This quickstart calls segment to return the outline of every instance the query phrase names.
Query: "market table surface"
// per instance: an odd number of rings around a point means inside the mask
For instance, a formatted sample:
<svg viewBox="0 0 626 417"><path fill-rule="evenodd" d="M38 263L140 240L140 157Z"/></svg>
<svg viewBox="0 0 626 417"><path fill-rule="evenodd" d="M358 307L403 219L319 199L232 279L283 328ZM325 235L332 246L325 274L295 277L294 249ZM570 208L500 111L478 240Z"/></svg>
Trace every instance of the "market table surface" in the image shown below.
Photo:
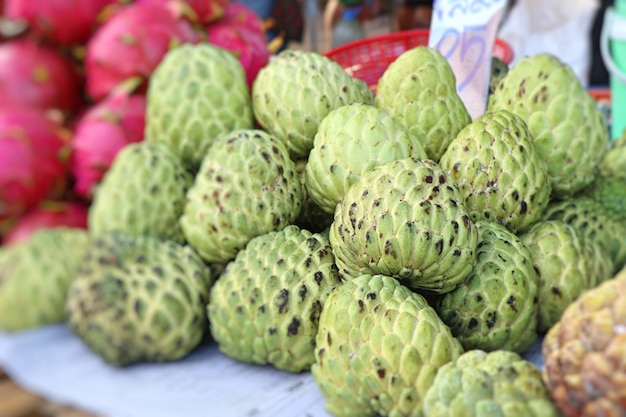
<svg viewBox="0 0 626 417"><path fill-rule="evenodd" d="M0 368L0 417L98 417L94 415L85 413L70 407L50 402L43 398L27 391L23 389L13 381Z"/></svg>

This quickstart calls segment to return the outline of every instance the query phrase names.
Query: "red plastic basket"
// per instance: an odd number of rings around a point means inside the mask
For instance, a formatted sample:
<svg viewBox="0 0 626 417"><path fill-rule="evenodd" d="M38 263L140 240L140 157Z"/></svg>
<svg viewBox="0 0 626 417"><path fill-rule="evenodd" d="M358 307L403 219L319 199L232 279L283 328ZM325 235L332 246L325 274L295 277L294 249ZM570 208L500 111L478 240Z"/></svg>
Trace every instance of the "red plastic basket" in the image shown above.
<svg viewBox="0 0 626 417"><path fill-rule="evenodd" d="M367 38L342 45L329 51L324 55L340 64L351 76L361 79L366 82L371 89L375 91L379 79L390 64L400 55L404 52L415 47L428 44L429 36L429 29L418 29L406 31L396 32ZM509 65L513 61L513 52L509 44L500 39L496 39L493 54Z"/></svg>

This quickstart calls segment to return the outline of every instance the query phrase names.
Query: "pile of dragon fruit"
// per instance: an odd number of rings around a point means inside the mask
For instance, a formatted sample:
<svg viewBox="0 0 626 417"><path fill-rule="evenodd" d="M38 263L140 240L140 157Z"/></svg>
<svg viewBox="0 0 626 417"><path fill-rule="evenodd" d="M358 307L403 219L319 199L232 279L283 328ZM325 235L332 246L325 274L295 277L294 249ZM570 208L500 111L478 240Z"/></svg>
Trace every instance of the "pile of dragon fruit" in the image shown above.
<svg viewBox="0 0 626 417"><path fill-rule="evenodd" d="M228 0L44 0L2 0L0 4L2 20L0 39L0 237L2 245L23 240L39 228L62 226L87 227L87 211L95 190L119 150L127 144L143 140L146 103L145 93L152 73L169 49L182 43L210 42L233 52L243 65L250 86L258 72L270 59L271 54L261 19L244 4Z"/></svg>

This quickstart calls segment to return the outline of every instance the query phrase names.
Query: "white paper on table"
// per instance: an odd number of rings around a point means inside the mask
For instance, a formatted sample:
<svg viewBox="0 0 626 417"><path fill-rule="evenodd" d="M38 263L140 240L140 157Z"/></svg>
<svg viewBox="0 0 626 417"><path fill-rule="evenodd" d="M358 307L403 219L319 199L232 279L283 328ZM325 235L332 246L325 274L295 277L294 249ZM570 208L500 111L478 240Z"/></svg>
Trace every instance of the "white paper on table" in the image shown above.
<svg viewBox="0 0 626 417"><path fill-rule="evenodd" d="M79 338L70 332L65 325L56 325L14 334L0 333L0 365L18 384L51 400L71 405L104 417L331 417L324 409L324 399L310 373L293 374L272 368L245 364L229 359L220 352L214 343L200 348L183 360L169 363L136 364L125 368L116 368L106 364L86 347ZM539 340L523 356L540 367L543 366Z"/></svg>

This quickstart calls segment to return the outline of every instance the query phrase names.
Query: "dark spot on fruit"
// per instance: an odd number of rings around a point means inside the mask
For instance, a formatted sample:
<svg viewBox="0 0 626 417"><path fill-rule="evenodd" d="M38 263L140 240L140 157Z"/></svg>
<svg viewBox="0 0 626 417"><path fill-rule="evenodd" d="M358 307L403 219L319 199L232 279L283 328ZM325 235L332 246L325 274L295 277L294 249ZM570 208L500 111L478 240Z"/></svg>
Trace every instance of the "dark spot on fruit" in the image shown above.
<svg viewBox="0 0 626 417"><path fill-rule="evenodd" d="M288 336L294 336L298 334L298 330L300 325L300 321L295 317L294 317L288 326L287 333Z"/></svg>
<svg viewBox="0 0 626 417"><path fill-rule="evenodd" d="M460 165L460 163L458 162L453 165L453 170L458 172Z"/></svg>
<svg viewBox="0 0 626 417"><path fill-rule="evenodd" d="M377 294L375 292L371 292L366 295L366 298L373 300L375 300L377 298Z"/></svg>
<svg viewBox="0 0 626 417"><path fill-rule="evenodd" d="M465 145L467 146L464 146L463 150L467 152L468 150L469 152L469 146Z"/></svg>
<svg viewBox="0 0 626 417"><path fill-rule="evenodd" d="M461 250L459 249L455 249L453 253L453 257L454 256L458 257L461 256Z"/></svg>
<svg viewBox="0 0 626 417"><path fill-rule="evenodd" d="M481 295L479 294L476 295L476 300L478 303L482 302L483 299Z"/></svg>
<svg viewBox="0 0 626 417"><path fill-rule="evenodd" d="M273 327L269 327L268 330L269 334L272 335L276 334L276 328L272 326Z"/></svg>
<svg viewBox="0 0 626 417"><path fill-rule="evenodd" d="M378 374L379 378L383 379L384 378L386 373L384 369L378 369L377 372L377 376Z"/></svg>
<svg viewBox="0 0 626 417"><path fill-rule="evenodd" d="M552 287L551 290L551 291L555 296L560 297L562 296L562 294L560 290L556 287Z"/></svg>
<svg viewBox="0 0 626 417"><path fill-rule="evenodd" d="M525 214L527 211L527 203L525 201L521 201L521 205L520 212L521 214Z"/></svg>
<svg viewBox="0 0 626 417"><path fill-rule="evenodd" d="M457 207L457 202L455 200L451 199L450 198L450 203L452 207ZM458 226L458 223L457 224Z"/></svg>
<svg viewBox="0 0 626 417"><path fill-rule="evenodd" d="M478 326L478 322L475 318L471 318L468 324L468 329L471 330L477 327Z"/></svg>
<svg viewBox="0 0 626 417"><path fill-rule="evenodd" d="M321 271L316 271L314 274L314 278L315 282L319 285L321 285L322 279L323 279L323 275Z"/></svg>
<svg viewBox="0 0 626 417"><path fill-rule="evenodd" d="M426 176L424 179L425 182L429 184L432 184L433 182L433 177L431 176Z"/></svg>
<svg viewBox="0 0 626 417"><path fill-rule="evenodd" d="M520 200L519 199L519 195L517 191L513 191L512 196L512 198L516 201Z"/></svg>
<svg viewBox="0 0 626 417"><path fill-rule="evenodd" d="M328 254L327 250L326 249L322 249L318 251L318 255L319 259L324 259Z"/></svg>
<svg viewBox="0 0 626 417"><path fill-rule="evenodd" d="M439 255L441 255L443 250L443 246L444 244L443 240L439 240L435 243L435 247Z"/></svg>
<svg viewBox="0 0 626 417"><path fill-rule="evenodd" d="M440 175L439 178L439 182L440 184L444 184L446 180L445 176L444 175Z"/></svg>
<svg viewBox="0 0 626 417"><path fill-rule="evenodd" d="M360 313L363 313L364 311L364 304L362 300L358 300L359 310Z"/></svg>
<svg viewBox="0 0 626 417"><path fill-rule="evenodd" d="M486 323L488 328L493 328L495 325L497 317L497 313L495 312L491 312L487 314L487 319Z"/></svg>
<svg viewBox="0 0 626 417"><path fill-rule="evenodd" d="M237 306L236 309L235 308L237 314L243 314L243 310L242 306Z"/></svg>
<svg viewBox="0 0 626 417"><path fill-rule="evenodd" d="M278 264L276 265L282 265L284 263L284 259L280 258L281 259L278 259L276 263Z"/></svg>
<svg viewBox="0 0 626 417"><path fill-rule="evenodd" d="M299 297L300 297L301 301L304 301L306 297L307 291L307 287L304 285L302 285L298 293Z"/></svg>
<svg viewBox="0 0 626 417"><path fill-rule="evenodd" d="M284 173L284 169L283 167L279 165L277 169L278 173L278 174L282 176Z"/></svg>
<svg viewBox="0 0 626 417"><path fill-rule="evenodd" d="M310 266L312 262L312 258L310 256L306 258L304 263L306 268L310 267Z"/></svg>
<svg viewBox="0 0 626 417"><path fill-rule="evenodd" d="M261 313L265 313L265 305L262 305L258 307L258 311Z"/></svg>
<svg viewBox="0 0 626 417"><path fill-rule="evenodd" d="M330 333L327 333L327 342L328 346L331 346L332 344L332 338Z"/></svg>
<svg viewBox="0 0 626 417"><path fill-rule="evenodd" d="M375 207L381 206L380 205L382 201L381 199L376 199L373 204L374 208Z"/></svg>
<svg viewBox="0 0 626 417"><path fill-rule="evenodd" d="M278 297L277 295L278 306L277 304L279 314L283 314L286 310L289 299L289 293L287 289L284 288L279 291Z"/></svg>

